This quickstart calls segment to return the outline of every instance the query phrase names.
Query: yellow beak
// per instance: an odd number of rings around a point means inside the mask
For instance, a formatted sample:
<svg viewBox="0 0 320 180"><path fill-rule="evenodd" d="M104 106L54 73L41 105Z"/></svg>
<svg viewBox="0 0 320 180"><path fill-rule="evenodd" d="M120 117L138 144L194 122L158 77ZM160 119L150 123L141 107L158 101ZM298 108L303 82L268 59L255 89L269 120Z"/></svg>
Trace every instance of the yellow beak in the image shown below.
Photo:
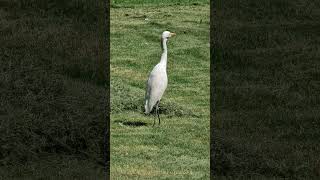
<svg viewBox="0 0 320 180"><path fill-rule="evenodd" d="M170 33L170 37L175 36L177 34L175 33Z"/></svg>

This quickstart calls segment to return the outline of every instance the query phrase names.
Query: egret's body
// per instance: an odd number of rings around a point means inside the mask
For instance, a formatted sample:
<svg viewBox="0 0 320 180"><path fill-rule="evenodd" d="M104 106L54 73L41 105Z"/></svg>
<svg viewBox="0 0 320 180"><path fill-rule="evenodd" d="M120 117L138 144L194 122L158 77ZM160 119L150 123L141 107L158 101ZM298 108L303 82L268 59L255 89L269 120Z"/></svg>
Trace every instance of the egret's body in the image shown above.
<svg viewBox="0 0 320 180"><path fill-rule="evenodd" d="M170 31L166 31L162 33L161 42L163 52L162 53L160 62L154 67L150 74L147 82L147 86L145 98L145 113L148 114L152 111L153 107L157 106L156 107L156 114L158 115L159 123L160 125L160 119L158 110L159 108L159 103L167 87L168 82L167 73L167 44L168 38L176 34L172 33L168 32Z"/></svg>

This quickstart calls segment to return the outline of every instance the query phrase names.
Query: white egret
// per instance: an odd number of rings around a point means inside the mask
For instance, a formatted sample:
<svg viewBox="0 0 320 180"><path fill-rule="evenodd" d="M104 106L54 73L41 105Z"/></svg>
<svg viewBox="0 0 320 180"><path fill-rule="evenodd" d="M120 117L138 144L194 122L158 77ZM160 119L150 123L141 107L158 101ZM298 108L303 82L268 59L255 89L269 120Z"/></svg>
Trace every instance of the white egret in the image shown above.
<svg viewBox="0 0 320 180"><path fill-rule="evenodd" d="M152 110L154 106L156 109L154 114L158 116L159 122L159 126L160 124L159 109L159 104L162 97L167 87L168 80L167 75L167 43L168 39L176 34L168 31L164 31L162 34L161 39L161 47L163 52L162 53L160 61L153 69L151 72L147 81L147 87L145 97L145 114L149 114ZM153 127L155 123L155 118L154 120Z"/></svg>

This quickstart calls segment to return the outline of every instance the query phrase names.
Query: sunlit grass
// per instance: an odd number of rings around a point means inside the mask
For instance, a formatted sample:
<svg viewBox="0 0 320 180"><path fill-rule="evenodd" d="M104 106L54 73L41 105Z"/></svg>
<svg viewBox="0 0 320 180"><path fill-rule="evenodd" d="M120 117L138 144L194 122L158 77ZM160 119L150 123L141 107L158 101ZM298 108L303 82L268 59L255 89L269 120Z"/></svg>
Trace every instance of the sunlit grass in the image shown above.
<svg viewBox="0 0 320 180"><path fill-rule="evenodd" d="M209 173L209 62L209 5L194 5L190 4L186 6L177 5L165 7L154 6L129 8L111 8L111 110L111 167L111 178L124 179L157 179L161 178L178 179L209 179ZM168 45L169 52L168 57L168 73L169 83L160 106L162 122L160 126L151 127L155 117L143 115L143 102L147 77L154 65L159 62L161 53L160 42L160 35L165 29L177 33L176 37L170 39Z"/></svg>

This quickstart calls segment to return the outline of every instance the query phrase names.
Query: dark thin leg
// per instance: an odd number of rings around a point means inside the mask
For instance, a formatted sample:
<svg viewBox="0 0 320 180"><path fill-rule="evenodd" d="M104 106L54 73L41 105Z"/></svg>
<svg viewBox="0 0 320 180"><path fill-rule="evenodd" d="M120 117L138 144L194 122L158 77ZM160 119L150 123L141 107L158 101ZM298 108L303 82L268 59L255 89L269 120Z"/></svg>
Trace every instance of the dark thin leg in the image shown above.
<svg viewBox="0 0 320 180"><path fill-rule="evenodd" d="M155 125L156 113L155 111L154 117L154 121L153 126Z"/></svg>
<svg viewBox="0 0 320 180"><path fill-rule="evenodd" d="M158 116L159 124L160 126L160 122L159 109L159 102L158 100L156 107L156 111Z"/></svg>

